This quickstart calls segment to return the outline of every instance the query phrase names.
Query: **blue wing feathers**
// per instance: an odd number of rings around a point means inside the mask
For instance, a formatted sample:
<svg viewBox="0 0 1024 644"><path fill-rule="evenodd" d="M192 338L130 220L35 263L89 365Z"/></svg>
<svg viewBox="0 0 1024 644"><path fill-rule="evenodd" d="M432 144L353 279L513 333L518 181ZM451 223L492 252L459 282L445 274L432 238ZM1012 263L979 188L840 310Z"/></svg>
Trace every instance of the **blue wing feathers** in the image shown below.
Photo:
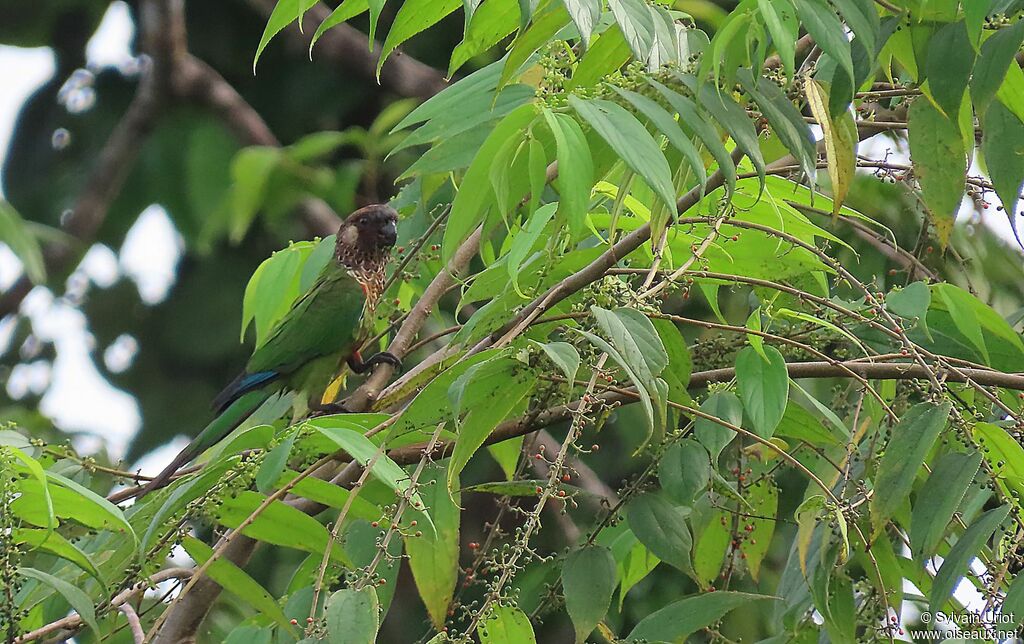
<svg viewBox="0 0 1024 644"><path fill-rule="evenodd" d="M212 405L217 413L221 413L233 402L246 393L254 390L278 378L281 374L274 371L264 371L251 374L243 372L237 377L219 394L214 399Z"/></svg>

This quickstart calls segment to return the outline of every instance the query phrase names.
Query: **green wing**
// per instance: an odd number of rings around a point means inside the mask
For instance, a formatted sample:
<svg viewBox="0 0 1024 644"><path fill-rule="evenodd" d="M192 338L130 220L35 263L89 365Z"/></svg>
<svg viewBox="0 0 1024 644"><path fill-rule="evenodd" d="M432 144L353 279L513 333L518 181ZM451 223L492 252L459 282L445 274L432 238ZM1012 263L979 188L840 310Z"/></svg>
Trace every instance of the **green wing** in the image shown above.
<svg viewBox="0 0 1024 644"><path fill-rule="evenodd" d="M264 344L257 348L247 364L247 373L271 371L284 375L289 374L318 357L347 352L357 348L361 318L366 300L362 286L343 269L329 265L311 288L274 327Z"/></svg>

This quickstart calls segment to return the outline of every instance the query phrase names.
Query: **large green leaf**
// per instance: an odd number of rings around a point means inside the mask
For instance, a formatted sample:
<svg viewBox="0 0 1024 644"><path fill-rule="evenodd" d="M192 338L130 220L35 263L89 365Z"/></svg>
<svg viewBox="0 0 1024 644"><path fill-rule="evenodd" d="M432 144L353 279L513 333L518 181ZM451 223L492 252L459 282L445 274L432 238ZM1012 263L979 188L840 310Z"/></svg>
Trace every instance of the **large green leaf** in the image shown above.
<svg viewBox="0 0 1024 644"><path fill-rule="evenodd" d="M537 114L533 105L527 104L517 108L502 119L483 143L465 174L459 191L452 204L442 243L442 257L445 262L449 261L458 247L482 221L486 209L491 203L490 192L480 188L489 182L489 176L492 163L499 150L511 139L520 135L522 131Z"/></svg>
<svg viewBox="0 0 1024 644"><path fill-rule="evenodd" d="M778 599L770 596L724 591L718 591L683 598L650 614L641 620L625 639L629 641L645 640L652 642L681 642L687 640L688 636L716 622L729 612L752 601Z"/></svg>
<svg viewBox="0 0 1024 644"><path fill-rule="evenodd" d="M577 643L583 642L605 615L609 607L617 579L616 564L611 551L603 546L587 546L569 554L563 562L561 576L567 610L573 622Z"/></svg>
<svg viewBox="0 0 1024 644"><path fill-rule="evenodd" d="M688 513L685 509L674 505L659 494L651 493L644 493L630 500L626 507L626 516L630 528L639 540L660 559L689 574L692 570L690 555L692 544L692 538L685 519Z"/></svg>
<svg viewBox="0 0 1024 644"><path fill-rule="evenodd" d="M789 379L785 359L778 350L770 346L764 346L766 358L762 358L754 347L746 347L736 357L736 376L738 389L747 415L750 419L755 433L766 439L770 438L785 413L789 390Z"/></svg>
<svg viewBox="0 0 1024 644"><path fill-rule="evenodd" d="M658 476L663 490L676 502L691 507L698 493L706 489L711 477L711 462L707 450L699 443L691 438L687 438L671 446L661 458L658 464Z"/></svg>
<svg viewBox="0 0 1024 644"><path fill-rule="evenodd" d="M921 186L921 197L928 210L943 247L948 243L957 211L963 196L968 168L963 138L955 118L947 118L926 99L920 98L911 105L909 112L909 139L914 172Z"/></svg>
<svg viewBox="0 0 1024 644"><path fill-rule="evenodd" d="M390 54L400 45L410 38L432 26L463 5L461 0L406 0L400 7L384 43L377 65L377 73L379 77L380 70Z"/></svg>
<svg viewBox="0 0 1024 644"><path fill-rule="evenodd" d="M982 458L981 451L968 454L954 452L946 454L939 459L921 490L917 495L913 508L910 530L910 541L915 557L921 558L934 554L942 539L947 527L979 469Z"/></svg>
<svg viewBox="0 0 1024 644"><path fill-rule="evenodd" d="M584 49L589 49L590 45L591 35L601 15L602 9L602 4L600 0L562 0L571 17L574 24L577 28L583 43Z"/></svg>
<svg viewBox="0 0 1024 644"><path fill-rule="evenodd" d="M604 139L626 164L630 168L646 182L671 212L675 212L676 205L671 173L666 159L658 145L641 123L629 112L622 107L609 101L600 99L584 100L572 95L569 99L570 104L583 119Z"/></svg>
<svg viewBox="0 0 1024 644"><path fill-rule="evenodd" d="M735 437L735 432L712 420L699 417L695 419L694 433L697 439L708 451L716 463L720 453ZM720 391L712 394L700 406L701 411L709 415L727 422L735 426L741 426L743 418L743 408L742 403L736 395L727 391Z"/></svg>
<svg viewBox="0 0 1024 644"><path fill-rule="evenodd" d="M326 604L328 643L333 644L372 644L376 642L379 625L379 604L376 592L372 585L367 585L357 590L350 588L340 590L331 595Z"/></svg>
<svg viewBox="0 0 1024 644"><path fill-rule="evenodd" d="M558 190L558 213L569 225L569 230L574 237L582 232L586 226L587 212L590 207L590 198L591 190L594 186L594 162L590 154L590 147L579 124L568 115L554 113L546 110L543 115L555 137L555 144L558 163L558 177L555 181L555 186Z"/></svg>
<svg viewBox="0 0 1024 644"><path fill-rule="evenodd" d="M288 619L273 596L247 573L229 560L222 557L216 560L206 570L206 575L225 589L250 605L264 615L274 620L281 628L292 632ZM191 536L186 536L182 542L182 546L197 565L202 565L213 555L213 548Z"/></svg>
<svg viewBox="0 0 1024 644"><path fill-rule="evenodd" d="M986 112L982 151L990 177L1018 243L1022 243L1017 228L1016 208L1024 181L1024 123L999 101L993 101Z"/></svg>
<svg viewBox="0 0 1024 644"><path fill-rule="evenodd" d="M960 20L941 27L930 39L925 66L932 97L944 113L951 118L955 118L959 111L974 63L976 52L969 39L965 23Z"/></svg>
<svg viewBox="0 0 1024 644"><path fill-rule="evenodd" d="M909 496L915 477L932 445L945 426L951 407L949 402L941 404L921 403L910 409L891 430L891 437L879 464L873 487L877 492L871 499L871 518L877 532L895 512L900 504Z"/></svg>
<svg viewBox="0 0 1024 644"><path fill-rule="evenodd" d="M77 586L43 571L28 567L21 567L16 570L19 575L33 579L49 586L59 593L79 615L84 623L99 637L102 633L97 625L94 604L90 597Z"/></svg>
<svg viewBox="0 0 1024 644"><path fill-rule="evenodd" d="M795 0L796 7L802 25L813 38L816 44L835 61L846 74L848 78L854 78L854 72L850 44L846 36L845 29L842 22L826 0Z"/></svg>
<svg viewBox="0 0 1024 644"><path fill-rule="evenodd" d="M966 573L971 562L1009 513L1010 505L1004 505L988 511L973 522L950 550L936 574L929 597L929 609L934 613L942 609L944 603L951 594L960 580Z"/></svg>
<svg viewBox="0 0 1024 644"><path fill-rule="evenodd" d="M490 614L480 621L477 631L481 644L536 644L536 638L530 620L523 611L516 607L497 604L492 607Z"/></svg>
<svg viewBox="0 0 1024 644"><path fill-rule="evenodd" d="M451 494L447 488L445 468L439 465L429 465L421 474L419 481L424 499L434 525L434 530L416 530L411 527L405 528L404 537L405 547L414 581L432 622L436 628L442 629L447 618L447 610L457 584L459 555L460 495L456 478L456 486ZM422 513L412 510L405 516L409 521L425 519Z"/></svg>
<svg viewBox="0 0 1024 644"><path fill-rule="evenodd" d="M635 58L642 61L646 60L651 51L655 37L655 28L654 19L644 0L609 0L609 6L621 31L630 47Z"/></svg>
<svg viewBox="0 0 1024 644"><path fill-rule="evenodd" d="M978 114L983 118L987 113L989 105L1006 78L1011 63L1024 41L1024 23L1017 21L1012 27L1000 29L982 44L980 55L970 82L971 99Z"/></svg>

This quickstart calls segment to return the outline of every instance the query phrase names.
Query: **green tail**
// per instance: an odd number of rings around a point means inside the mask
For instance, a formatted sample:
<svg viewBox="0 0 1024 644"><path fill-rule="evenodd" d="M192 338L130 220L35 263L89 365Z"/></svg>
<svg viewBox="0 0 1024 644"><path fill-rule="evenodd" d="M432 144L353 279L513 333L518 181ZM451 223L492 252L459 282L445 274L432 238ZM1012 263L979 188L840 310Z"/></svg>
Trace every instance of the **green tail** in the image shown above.
<svg viewBox="0 0 1024 644"><path fill-rule="evenodd" d="M270 397L273 391L255 390L246 393L230 404L226 409L207 425L201 433L196 437L153 479L140 491L137 498L168 485L175 473L183 466L226 436L243 422Z"/></svg>

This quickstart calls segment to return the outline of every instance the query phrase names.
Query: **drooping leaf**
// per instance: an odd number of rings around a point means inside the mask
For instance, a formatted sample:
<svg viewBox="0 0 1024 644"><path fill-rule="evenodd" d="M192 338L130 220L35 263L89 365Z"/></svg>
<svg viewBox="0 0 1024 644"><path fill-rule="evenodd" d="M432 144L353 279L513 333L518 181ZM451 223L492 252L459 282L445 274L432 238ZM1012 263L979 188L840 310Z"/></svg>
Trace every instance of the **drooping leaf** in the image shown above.
<svg viewBox="0 0 1024 644"><path fill-rule="evenodd" d="M253 73L255 74L257 63L263 51L272 38L289 25L300 15L316 4L317 0L278 0L268 20L255 53L253 63Z"/></svg>
<svg viewBox="0 0 1024 644"><path fill-rule="evenodd" d="M328 641L332 644L372 644L376 642L379 625L379 603L376 591L372 585L366 585L359 589L346 588L338 591L331 595L326 604L327 626Z"/></svg>
<svg viewBox="0 0 1024 644"><path fill-rule="evenodd" d="M425 468L419 479L423 497L434 526L434 530L419 530L419 537L413 527L406 528L404 534L405 547L414 581L432 622L440 630L447 618L447 611L457 583L459 553L460 501L457 478L455 491L450 494L445 484L447 479L444 466L432 465ZM426 519L422 513L412 510L407 517L410 521Z"/></svg>
<svg viewBox="0 0 1024 644"><path fill-rule="evenodd" d="M795 41L797 40L800 26L796 18L796 10L790 0L757 0L758 7L770 34L788 77L793 78L795 70Z"/></svg>
<svg viewBox="0 0 1024 644"><path fill-rule="evenodd" d="M685 509L675 506L662 496L654 493L644 493L630 500L626 507L626 515L629 526L638 539L660 559L686 573L692 573L690 550L692 546L692 538L685 519L687 514Z"/></svg>
<svg viewBox="0 0 1024 644"><path fill-rule="evenodd" d="M657 144L648 132L632 114L617 104L601 99L584 100L571 95L569 99L570 104L583 119L604 139L626 164L631 169L644 180L671 211L675 211L675 198L670 169L664 155Z"/></svg>
<svg viewBox="0 0 1024 644"><path fill-rule="evenodd" d="M296 438L297 432L292 432L273 448L265 457L256 476L256 486L258 491L264 494L270 494L285 468L291 453Z"/></svg>
<svg viewBox="0 0 1024 644"><path fill-rule="evenodd" d="M1006 79L1011 63L1024 41L1024 23L1017 21L1012 27L1000 29L982 44L979 57L970 82L971 100L979 116L985 119L990 103Z"/></svg>
<svg viewBox="0 0 1024 644"><path fill-rule="evenodd" d="M849 112L845 112L836 119L828 111L829 97L829 90L816 80L810 79L806 87L806 94L810 108L823 131L826 153L827 167L832 189L833 215L837 215L853 181L856 166L856 148L857 138L856 127Z"/></svg>
<svg viewBox="0 0 1024 644"><path fill-rule="evenodd" d="M244 601L264 615L271 618L282 628L287 631L292 631L289 621L273 596L247 573L229 560L222 557L214 561L206 571L206 575L226 590ZM182 542L182 546L197 565L203 565L213 554L213 548L193 537L187 535Z"/></svg>
<svg viewBox="0 0 1024 644"><path fill-rule="evenodd" d="M737 384L744 408L753 425L752 429L763 438L770 438L784 415L788 399L789 379L785 359L775 347L767 346L763 348L768 360L763 359L753 347L747 347L738 354L736 360L736 372Z"/></svg>
<svg viewBox="0 0 1024 644"><path fill-rule="evenodd" d="M584 230L586 216L589 206L594 180L594 168L590 150L582 130L573 118L564 114L558 114L545 110L543 115L555 138L559 173L554 184L559 194L558 212L567 222L574 237Z"/></svg>
<svg viewBox="0 0 1024 644"><path fill-rule="evenodd" d="M639 622L625 639L632 641L638 640L676 642L685 641L688 636L720 620L725 614L752 601L775 600L775 597L727 591L718 591L682 598L647 616Z"/></svg>
<svg viewBox="0 0 1024 644"><path fill-rule="evenodd" d="M750 70L742 69L737 72L737 76L744 88L755 100L776 134L789 151L799 162L806 176L810 178L814 178L817 153L810 131L799 112L776 84L762 76L757 76L756 83Z"/></svg>
<svg viewBox="0 0 1024 644"><path fill-rule="evenodd" d="M909 139L914 172L921 186L922 200L927 208L943 248L948 244L956 214L963 196L966 179L967 163L963 140L957 122L943 115L928 100L921 98L912 104L909 111Z"/></svg>
<svg viewBox="0 0 1024 644"><path fill-rule="evenodd" d="M720 453L735 437L735 432L720 424L706 418L698 417L695 421L694 433L697 439L710 453L715 463ZM718 418L736 426L741 426L743 418L743 409L742 402L735 394L725 391L720 391L709 396L700 407L701 411L713 417Z"/></svg>
<svg viewBox="0 0 1024 644"><path fill-rule="evenodd" d="M1017 205L1024 181L1024 123L999 101L993 101L986 112L982 151L990 177L1018 243L1022 243L1017 227Z"/></svg>
<svg viewBox="0 0 1024 644"><path fill-rule="evenodd" d="M910 541L915 557L920 558L929 556L935 552L942 539L948 525L978 471L982 458L981 451L968 454L954 452L943 455L934 466L924 486L918 494L914 503L910 529Z"/></svg>
<svg viewBox="0 0 1024 644"><path fill-rule="evenodd" d="M970 561L974 558L1007 516L1010 509L1010 505L1003 505L986 512L978 518L966 529L957 542L950 550L936 574L929 597L929 609L933 612L941 610L946 600L952 593L961 578L966 574Z"/></svg>
<svg viewBox="0 0 1024 644"><path fill-rule="evenodd" d="M578 350L572 345L566 342L554 342L550 343L534 343L542 349L547 356L562 372L569 383L573 382L580 366L581 360Z"/></svg>
<svg viewBox="0 0 1024 644"><path fill-rule="evenodd" d="M758 581L761 564L771 544L776 525L779 500L779 489L769 476L746 489L746 499L754 509L749 518L741 518L747 537L738 544L740 551L753 579Z"/></svg>
<svg viewBox="0 0 1024 644"><path fill-rule="evenodd" d="M490 614L480 621L476 630L482 644L536 644L536 640L532 626L529 619L523 611L514 606L506 606L497 604L492 607Z"/></svg>
<svg viewBox="0 0 1024 644"><path fill-rule="evenodd" d="M900 503L908 497L915 477L932 445L945 426L951 407L949 402L940 405L921 403L910 409L891 430L891 437L879 464L874 483L875 490L885 491L872 497L871 508L872 523L878 531L895 512Z"/></svg>
<svg viewBox="0 0 1024 644"><path fill-rule="evenodd" d="M29 567L21 567L16 570L19 575L36 580L52 588L66 600L72 609L76 611L86 625L99 637L101 632L96 621L95 606L89 596L77 586L55 576L37 569Z"/></svg>
<svg viewBox="0 0 1024 644"><path fill-rule="evenodd" d="M603 546L587 546L569 554L563 562L561 576L564 591L566 607L575 628L577 644L583 642L607 612L617 580L616 565L612 552Z"/></svg>
<svg viewBox="0 0 1024 644"><path fill-rule="evenodd" d="M600 17L602 8L600 0L562 0L580 34L583 44L584 50L590 49L591 35Z"/></svg>
<svg viewBox="0 0 1024 644"><path fill-rule="evenodd" d="M662 457L658 464L658 476L663 490L677 503L691 507L697 495L706 488L711 478L711 462L707 450L695 440L687 438L671 446Z"/></svg>
<svg viewBox="0 0 1024 644"><path fill-rule="evenodd" d="M410 38L437 23L462 5L462 0L406 0L400 7L383 45L377 66L377 75L391 53L399 46Z"/></svg>
<svg viewBox="0 0 1024 644"><path fill-rule="evenodd" d="M655 25L647 4L642 0L609 0L609 6L621 31L637 60L646 60L651 51L654 41Z"/></svg>
<svg viewBox="0 0 1024 644"><path fill-rule="evenodd" d="M958 114L975 60L975 50L969 39L965 23L960 20L940 27L930 39L925 66L932 97L947 117L953 118Z"/></svg>
<svg viewBox="0 0 1024 644"><path fill-rule="evenodd" d="M850 44L846 37L845 30L842 22L826 0L794 0L801 24L814 39L815 43L836 62L849 78L854 78L854 72Z"/></svg>

